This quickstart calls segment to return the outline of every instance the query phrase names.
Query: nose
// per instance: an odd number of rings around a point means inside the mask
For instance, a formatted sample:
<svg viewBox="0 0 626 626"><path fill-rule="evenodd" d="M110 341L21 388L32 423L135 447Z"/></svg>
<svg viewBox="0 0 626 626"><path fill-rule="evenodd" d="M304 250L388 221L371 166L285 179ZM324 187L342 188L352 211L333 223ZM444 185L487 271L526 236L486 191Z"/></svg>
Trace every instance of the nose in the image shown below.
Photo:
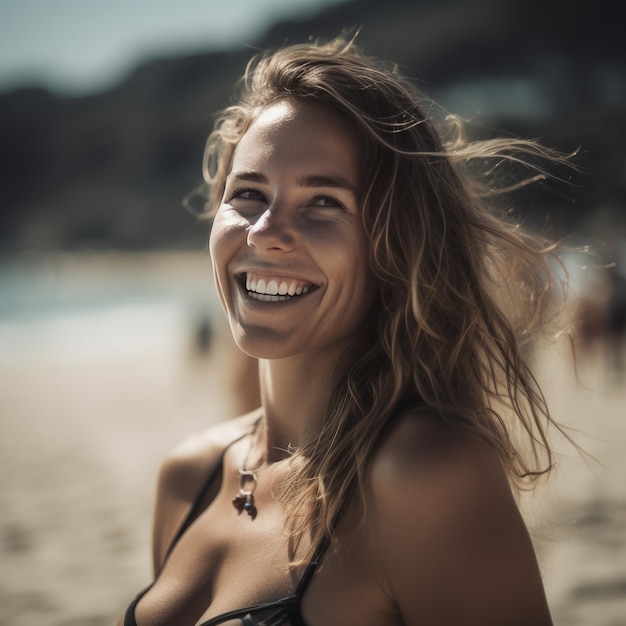
<svg viewBox="0 0 626 626"><path fill-rule="evenodd" d="M249 228L247 236L247 242L250 247L262 252L287 252L291 250L295 247L295 238L290 218L285 211L275 205L271 205L265 210Z"/></svg>

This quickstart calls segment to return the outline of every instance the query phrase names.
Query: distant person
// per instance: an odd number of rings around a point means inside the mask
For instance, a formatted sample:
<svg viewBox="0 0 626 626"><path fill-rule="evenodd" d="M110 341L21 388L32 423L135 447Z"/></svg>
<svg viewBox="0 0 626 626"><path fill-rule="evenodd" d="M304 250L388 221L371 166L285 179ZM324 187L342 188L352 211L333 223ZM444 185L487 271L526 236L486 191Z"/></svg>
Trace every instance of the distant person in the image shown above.
<svg viewBox="0 0 626 626"><path fill-rule="evenodd" d="M616 265L610 272L611 285L606 309L608 332L608 338L611 348L613 366L617 372L621 373L624 369L624 339L626 336L626 273L623 267Z"/></svg>
<svg viewBox="0 0 626 626"><path fill-rule="evenodd" d="M624 369L624 357L626 333L626 240L618 239L610 243L608 255L609 262L598 270L592 280L587 283L578 300L574 313L577 343L581 355L588 358L594 354L594 348L604 360L602 364L604 368L611 369L618 375L616 382L621 383L621 375Z"/></svg>
<svg viewBox="0 0 626 626"><path fill-rule="evenodd" d="M240 350L229 335L225 342L226 362L218 362L219 375L223 377L224 394L228 399L228 406L240 413L246 413L258 407L260 403L259 376L257 359L249 356ZM192 328L192 337L191 354L194 360L199 359L203 362L209 359L223 358L222 353L217 358L214 349L213 331L210 314L206 313L198 318Z"/></svg>
<svg viewBox="0 0 626 626"><path fill-rule="evenodd" d="M465 141L458 122L437 127L432 108L396 70L363 55L352 41L339 38L330 42L295 45L255 59L248 68L238 102L224 111L207 143L205 167L214 221L209 244L217 288L237 346L259 361L261 407L188 438L165 459L160 473L153 533L154 582L136 597L119 623L128 626L256 625L361 626L546 626L551 619L533 546L515 501L515 488L549 471L552 457L545 436L551 417L524 359L525 343L547 313L551 259L544 243L497 216L491 204L498 191L490 175L502 161L542 157L562 159L532 142L504 139L480 142ZM457 133L444 140L443 130Z"/></svg>

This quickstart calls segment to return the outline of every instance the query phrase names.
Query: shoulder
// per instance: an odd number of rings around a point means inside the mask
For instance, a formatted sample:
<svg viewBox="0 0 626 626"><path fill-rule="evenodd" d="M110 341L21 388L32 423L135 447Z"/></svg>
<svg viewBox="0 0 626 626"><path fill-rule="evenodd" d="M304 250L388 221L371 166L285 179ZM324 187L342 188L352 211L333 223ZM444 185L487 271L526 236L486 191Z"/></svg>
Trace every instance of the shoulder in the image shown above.
<svg viewBox="0 0 626 626"><path fill-rule="evenodd" d="M190 435L173 448L162 461L158 476L153 519L153 558L155 574L160 570L170 545L179 527L190 510L199 491L212 470L221 459L224 449L234 441L245 434L258 418L258 410L241 417L219 423L206 430Z"/></svg>
<svg viewBox="0 0 626 626"><path fill-rule="evenodd" d="M192 502L208 473L219 460L225 448L237 439L245 434L258 418L257 411L237 418L219 423L206 430L192 434L181 441L166 455L161 464L159 475L158 488L166 491L185 501Z"/></svg>
<svg viewBox="0 0 626 626"><path fill-rule="evenodd" d="M395 420L374 456L372 470L372 488L375 499L406 489L410 492L420 491L422 497L441 501L437 509L444 513L443 505L461 506L467 503L467 496L478 490L473 495L487 494L491 497L497 494L503 497L512 496L507 477L497 454L492 448L464 427L447 422L433 413L419 409L406 412Z"/></svg>
<svg viewBox="0 0 626 626"><path fill-rule="evenodd" d="M386 589L400 609L405 623L453 624L551 624L532 543L518 509L505 472L496 451L465 428L446 423L436 415L412 410L398 418L373 457L371 473L374 530L380 550L381 571L386 571Z"/></svg>

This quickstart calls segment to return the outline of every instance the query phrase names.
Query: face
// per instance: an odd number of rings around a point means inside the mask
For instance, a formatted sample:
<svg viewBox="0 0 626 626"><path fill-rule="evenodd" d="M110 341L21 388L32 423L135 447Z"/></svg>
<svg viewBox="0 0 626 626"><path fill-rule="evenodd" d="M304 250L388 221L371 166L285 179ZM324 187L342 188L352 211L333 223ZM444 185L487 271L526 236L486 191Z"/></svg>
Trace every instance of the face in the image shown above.
<svg viewBox="0 0 626 626"><path fill-rule="evenodd" d="M342 351L355 336L368 313L374 297L374 282L369 267L366 237L362 227L358 200L359 178L358 142L350 126L339 114L321 105L282 100L264 109L241 139L234 153L231 170L226 180L224 196L211 230L210 249L217 288L236 342L244 352L259 358L283 358L323 351Z"/></svg>

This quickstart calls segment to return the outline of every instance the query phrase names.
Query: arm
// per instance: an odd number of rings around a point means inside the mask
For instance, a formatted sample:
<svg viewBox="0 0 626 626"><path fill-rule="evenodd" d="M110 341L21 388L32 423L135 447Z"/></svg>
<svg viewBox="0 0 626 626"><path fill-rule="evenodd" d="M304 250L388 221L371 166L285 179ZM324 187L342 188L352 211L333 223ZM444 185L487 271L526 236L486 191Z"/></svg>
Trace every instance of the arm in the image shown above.
<svg viewBox="0 0 626 626"><path fill-rule="evenodd" d="M372 472L372 485L380 544L381 569L385 572L386 593L392 598L405 624L439 626L453 624L461 626L548 626L552 624L533 547L498 457L490 447L462 430L441 424L439 419L413 413L400 420L375 457Z"/></svg>

